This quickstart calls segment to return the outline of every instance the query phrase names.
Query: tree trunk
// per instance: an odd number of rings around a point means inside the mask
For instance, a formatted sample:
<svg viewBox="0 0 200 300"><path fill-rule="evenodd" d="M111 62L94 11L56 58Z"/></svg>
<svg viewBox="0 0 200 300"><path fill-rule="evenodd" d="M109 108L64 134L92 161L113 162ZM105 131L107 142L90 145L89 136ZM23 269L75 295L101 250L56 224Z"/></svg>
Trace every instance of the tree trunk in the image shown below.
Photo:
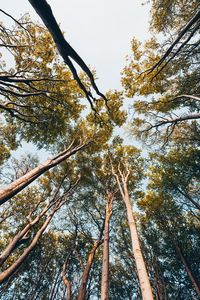
<svg viewBox="0 0 200 300"><path fill-rule="evenodd" d="M132 212L132 208L128 192L126 185L125 187L124 200L126 207L129 226L131 235L132 247L135 260L136 264L137 271L141 289L142 297L143 300L153 300L153 296L151 287L146 268L145 264L140 245L137 229L135 220Z"/></svg>
<svg viewBox="0 0 200 300"><path fill-rule="evenodd" d="M66 298L67 300L71 300L71 282L67 279L66 275L66 271L69 258L69 256L68 256L65 261L63 265L62 273L61 275L64 283L66 287L67 292L67 296Z"/></svg>
<svg viewBox="0 0 200 300"><path fill-rule="evenodd" d="M97 248L100 246L101 242L99 239L98 241L94 243L93 247L89 254L85 269L84 269L83 273L80 287L79 291L78 298L77 300L85 300L86 294L86 290L89 274L93 261Z"/></svg>
<svg viewBox="0 0 200 300"><path fill-rule="evenodd" d="M64 61L68 66L72 73L74 78L77 82L79 86L85 94L93 110L95 110L93 106L92 100L94 99L90 91L88 91L86 87L78 76L77 71L72 62L70 57L77 63L82 70L88 77L90 80L91 86L94 88L95 92L107 102L105 95L100 92L95 82L94 76L84 61L65 39L61 30L53 14L50 6L46 0L29 0L30 4L32 5L36 12L40 17L49 31L53 39L60 54Z"/></svg>
<svg viewBox="0 0 200 300"><path fill-rule="evenodd" d="M112 165L112 172L116 179L118 186L126 207L128 221L131 235L132 248L135 261L136 265L137 273L141 290L142 298L144 300L153 300L153 295L148 275L144 260L141 249L135 220L133 215L132 208L128 191L128 185L127 187L128 178L130 174L130 171L126 164L126 170L127 171L123 172L120 170L120 166L118 164L118 174L116 174Z"/></svg>
<svg viewBox="0 0 200 300"><path fill-rule="evenodd" d="M184 265L184 266L189 277L191 281L193 286L195 288L197 295L198 293L199 299L200 297L200 285L199 283L193 274L187 261L183 254L181 249L175 241L174 242L177 254L181 260Z"/></svg>
<svg viewBox="0 0 200 300"><path fill-rule="evenodd" d="M20 232L16 234L7 246L0 256L0 266L2 265L11 254L19 245L23 243L29 238L27 235L30 229L40 221L41 219L53 205L55 205L55 197L53 197L50 202L50 203L46 205L39 215L34 218L36 219L33 220L24 227ZM64 195L60 197L56 200L57 201L59 201Z"/></svg>
<svg viewBox="0 0 200 300"><path fill-rule="evenodd" d="M85 143L81 143L77 146L73 146L73 142L68 148L51 159L50 159L39 165L18 179L16 180L6 187L0 190L0 205L4 203L14 196L26 187L32 182L48 170L57 165L86 146L86 144Z"/></svg>
<svg viewBox="0 0 200 300"><path fill-rule="evenodd" d="M0 283L2 283L6 281L20 266L28 256L30 253L35 247L40 237L43 233L47 227L53 217L55 213L61 206L61 199L56 205L52 212L49 215L42 226L38 231L30 244L24 251L20 256L13 264L0 274Z"/></svg>
<svg viewBox="0 0 200 300"><path fill-rule="evenodd" d="M102 270L101 289L101 300L108 300L109 298L109 228L110 220L112 213L112 207L113 196L111 196L112 198L109 197L109 194L108 196L106 206L106 212L104 232L103 254Z"/></svg>

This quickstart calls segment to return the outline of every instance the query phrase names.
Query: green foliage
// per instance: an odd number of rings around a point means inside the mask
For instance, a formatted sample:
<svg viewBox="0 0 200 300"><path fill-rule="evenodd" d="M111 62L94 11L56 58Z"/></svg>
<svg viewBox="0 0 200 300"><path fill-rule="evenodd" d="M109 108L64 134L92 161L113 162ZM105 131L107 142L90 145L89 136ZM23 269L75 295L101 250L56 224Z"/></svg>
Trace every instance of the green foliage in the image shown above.
<svg viewBox="0 0 200 300"><path fill-rule="evenodd" d="M141 244L155 299L179 299L189 300L198 297L177 249L181 251L194 277L198 279L200 275L198 266L200 234L199 217L200 173L199 169L200 155L199 147L200 133L199 125L195 119L178 121L174 123L162 123L185 115L198 114L200 109L198 97L200 93L198 60L199 56L199 44L195 47L188 45L158 74L158 68L152 69L165 52L171 40L169 33L176 34L195 12L199 2L151 0L151 28L152 32L165 36L166 43L153 36L143 45L134 38L131 43L132 53L122 74L122 82L125 93L110 90L106 95L108 102L106 107L105 99L95 99L95 107L91 112L84 103L84 96L67 67L60 60L51 36L43 26L32 23L29 16L24 16L21 20L23 26L17 24L11 29L0 30L1 43L14 46L9 48L14 62L12 68L7 68L2 56L0 63L3 78L0 84L1 102L0 149L1 180L3 185L24 175L38 164L38 158L30 155L24 156L20 159L9 159L12 153L24 140L53 153L64 150L73 140L75 145L87 143L83 149L46 173L0 208L1 239L0 247L2 251L17 234L48 207L47 211L28 231L28 240L16 246L3 265L1 270L5 270L15 262L31 242L55 206L55 199L60 197L70 188L75 188L67 196L65 202L56 213L34 249L20 267L0 289L2 299L53 299L58 300L66 298L66 289L60 275L65 261L67 266L64 276L71 282L72 292L72 299L77 299L83 271L95 241L102 238L101 233L105 219L106 195L113 192L114 196L110 226L110 266L109 299L142 299L132 252L126 212L113 171L121 175L120 181L128 175L128 187L136 219ZM148 158L142 156L142 151L133 146L125 145L121 136L113 136L113 132L126 122L127 114L123 109L124 96L135 98L133 106L135 115L130 130L146 143L162 143L171 142L163 151L151 153ZM100 298L102 255L102 244L97 251L88 277L86 299ZM79 74L81 79L90 91L90 84L83 74ZM198 37L197 33L192 41L196 44ZM197 95L196 99L186 95Z"/></svg>
<svg viewBox="0 0 200 300"><path fill-rule="evenodd" d="M199 30L195 27L190 29L180 41L162 62L159 66L158 62L168 53L170 47L182 28L195 14L198 8L197 1L190 1L190 4L183 1L152 1L151 15L151 30L163 35L162 37L154 35L147 41L143 45L133 37L132 44L132 54L127 60L127 64L122 73L122 82L126 95L131 98L136 97L133 105L135 113L133 122L130 126L130 131L144 142L148 140L151 144L160 143L164 144L170 141L175 142L199 144L197 137L199 137L199 125L196 119L199 119L199 100L198 96L200 92L199 79Z"/></svg>

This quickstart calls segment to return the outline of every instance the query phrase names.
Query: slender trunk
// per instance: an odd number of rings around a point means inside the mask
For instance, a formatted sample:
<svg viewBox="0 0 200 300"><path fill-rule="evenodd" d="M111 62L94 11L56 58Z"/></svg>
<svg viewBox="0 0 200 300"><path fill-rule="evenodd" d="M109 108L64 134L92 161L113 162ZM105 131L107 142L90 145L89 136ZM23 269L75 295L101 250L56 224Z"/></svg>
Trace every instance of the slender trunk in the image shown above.
<svg viewBox="0 0 200 300"><path fill-rule="evenodd" d="M97 248L99 247L101 243L99 239L98 241L94 243L93 247L89 254L87 261L86 266L83 272L81 283L79 291L78 298L77 300L85 300L86 293L86 289L89 276L90 271L93 261Z"/></svg>
<svg viewBox="0 0 200 300"><path fill-rule="evenodd" d="M130 171L126 164L126 174L120 170L120 166L118 164L118 174L116 174L112 165L112 172L116 179L118 186L126 207L128 221L131 235L132 248L135 261L136 265L137 273L139 280L141 290L142 298L144 300L153 300L153 295L147 271L142 253L139 240L136 224L135 220L133 215L132 208L128 191L128 185L127 187L128 178L130 174Z"/></svg>
<svg viewBox="0 0 200 300"><path fill-rule="evenodd" d="M59 278L56 284L55 288L51 297L49 300L53 300L57 298L56 297L58 294L59 288L61 284L62 280L60 279Z"/></svg>
<svg viewBox="0 0 200 300"><path fill-rule="evenodd" d="M176 242L174 242L177 254L181 260L191 281L194 288L195 288L197 295L198 293L199 299L200 297L200 285L199 283L193 274L187 261L183 254L181 249Z"/></svg>
<svg viewBox="0 0 200 300"><path fill-rule="evenodd" d="M73 146L73 142L68 148L51 159L50 159L39 165L18 179L16 180L6 187L0 190L0 205L4 203L14 196L26 187L32 182L48 170L57 165L86 146L86 144L85 143L81 143L77 146Z"/></svg>
<svg viewBox="0 0 200 300"><path fill-rule="evenodd" d="M101 290L101 300L108 300L109 298L109 228L110 220L112 212L112 204L113 196L111 199L107 198L106 209L105 223L104 232L103 254L102 269Z"/></svg>
<svg viewBox="0 0 200 300"><path fill-rule="evenodd" d="M132 208L128 192L127 187L125 187L124 201L126 206L128 221L130 229L131 235L132 247L135 260L141 289L142 297L143 300L153 300L153 296L152 291L145 264L140 245L137 229L135 220L132 212Z"/></svg>
<svg viewBox="0 0 200 300"><path fill-rule="evenodd" d="M162 300L163 299L162 294L162 287L160 283L159 273L156 266L155 268L154 266L155 274L155 283L156 297L158 300Z"/></svg>
<svg viewBox="0 0 200 300"><path fill-rule="evenodd" d="M63 267L61 275L64 283L66 287L67 292L67 296L66 298L67 300L71 300L71 282L67 279L66 275L66 271L69 258L69 256L68 256L65 261L63 265Z"/></svg>
<svg viewBox="0 0 200 300"><path fill-rule="evenodd" d="M45 207L39 215L35 217L36 218L29 223L17 234L14 237L7 246L0 256L0 266L2 265L11 254L19 245L27 240L27 238L26 236L30 229L40 221L40 220L55 203L56 202L52 201L56 199L54 197L50 202L50 203L45 206ZM60 197L57 201L61 199L63 197Z"/></svg>
<svg viewBox="0 0 200 300"><path fill-rule="evenodd" d="M52 212L49 215L42 226L38 231L30 244L24 251L20 256L13 264L0 274L0 283L2 283L6 281L20 266L28 256L30 253L35 247L40 237L43 233L47 227L54 215L56 211L60 208L61 204L61 199L56 205Z"/></svg>
<svg viewBox="0 0 200 300"><path fill-rule="evenodd" d="M10 217L13 215L13 212L10 213L6 216L2 216L0 221L0 225Z"/></svg>

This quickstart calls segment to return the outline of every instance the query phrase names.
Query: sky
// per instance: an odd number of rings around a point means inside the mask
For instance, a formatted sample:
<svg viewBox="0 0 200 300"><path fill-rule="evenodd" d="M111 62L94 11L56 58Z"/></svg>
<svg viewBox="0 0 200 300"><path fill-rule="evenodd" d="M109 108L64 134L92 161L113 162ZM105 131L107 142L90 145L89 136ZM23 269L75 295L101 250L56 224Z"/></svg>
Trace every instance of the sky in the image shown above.
<svg viewBox="0 0 200 300"><path fill-rule="evenodd" d="M67 40L89 66L95 69L97 74L98 79L97 83L100 90L104 93L110 89L121 89L120 80L120 73L125 65L126 54L130 54L130 43L133 36L142 41L148 39L149 15L149 4L142 5L142 0L73 0L69 1L59 0L48 0L57 21L60 25L65 34ZM17 19L28 11L33 20L42 22L30 4L28 0L21 0L17 1L9 0L0 0L0 7ZM0 14L1 20L5 18Z"/></svg>
<svg viewBox="0 0 200 300"><path fill-rule="evenodd" d="M110 89L118 89L120 86L120 73L125 64L125 57L130 51L130 42L133 36L143 41L147 38L149 18L149 5L142 5L142 0L70 0L48 0L54 14L63 31L65 32L65 36L71 45L79 54L83 58L87 64L96 69L99 80L98 83L104 92ZM0 7L17 18L29 11L34 20L40 20L38 15L34 11L28 0L21 0L17 1L9 0L0 0Z"/></svg>

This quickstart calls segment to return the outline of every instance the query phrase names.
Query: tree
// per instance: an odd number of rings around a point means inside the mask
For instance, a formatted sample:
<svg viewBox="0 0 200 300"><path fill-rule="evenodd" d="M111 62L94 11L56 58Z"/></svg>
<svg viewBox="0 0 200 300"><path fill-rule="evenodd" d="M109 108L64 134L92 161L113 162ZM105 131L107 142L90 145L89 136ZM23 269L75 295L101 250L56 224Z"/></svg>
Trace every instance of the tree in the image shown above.
<svg viewBox="0 0 200 300"><path fill-rule="evenodd" d="M15 26L10 29L2 25L1 30L1 38L4 46L8 43L6 39L9 39L9 43L15 47L7 48L11 56L12 68L7 67L5 63L1 60L2 70L0 81L1 105L0 109L3 120L13 127L13 138L18 134L20 138L19 140L23 139L29 142L33 142L40 147L46 146L55 142L55 140L68 134L72 120L77 120L83 107L79 102L83 95L75 82L71 77L70 71L59 61L57 53L50 34L45 28L40 25L32 23L28 16L24 16L20 21L15 20Z"/></svg>
<svg viewBox="0 0 200 300"><path fill-rule="evenodd" d="M123 72L122 81L124 92L113 90L103 94L95 83L96 72L89 69L85 62L66 40L50 7L46 0L28 0L45 25L33 23L27 14L18 21L4 10L0 10L14 25L10 27L0 24L0 37L2 49L0 83L0 134L0 178L2 186L0 193L0 234L1 296L6 299L38 299L45 300L76 299L80 300L99 299L105 300L124 299L166 300L171 299L189 300L200 296L198 247L200 239L199 214L199 115L199 23L200 17L198 0L193 0L187 4L183 1L151 0L151 32L155 35L142 46L136 39L132 39L132 54ZM129 97L140 96L134 103L135 114L131 130L146 143L165 144L165 149L143 156L142 151L133 146L127 146L120 136L115 136L116 130L126 122L127 114L122 108L125 94ZM13 152L26 142L48 151L52 158L42 163L34 156L27 154L18 159L11 156ZM3 59L5 51L11 59L8 67ZM83 73L77 73L76 63Z"/></svg>
<svg viewBox="0 0 200 300"><path fill-rule="evenodd" d="M29 244L24 250L20 256L5 270L0 274L0 281L1 283L7 280L20 266L37 244L39 239L51 221L55 213L65 204L69 197L73 192L77 185L79 181L79 179L73 184L70 183L68 187L63 187L64 182L66 178L66 174L65 173L54 193L42 210L37 214L37 212L35 216L35 211L37 211L40 205L44 201L39 201L33 210L31 210L27 216L28 222L21 231L17 233L14 237L9 243L5 250L1 253L0 263L1 265L6 261L13 251L19 247L22 244L26 243L30 238L29 234L32 228L39 223L39 227L36 232ZM59 192L62 188L61 193ZM44 219L43 223L41 221Z"/></svg>
<svg viewBox="0 0 200 300"><path fill-rule="evenodd" d="M149 172L150 181L149 185L152 189L159 190L161 189L173 197L175 201L183 206L187 211L196 212L200 209L198 198L199 198L199 169L198 164L199 158L199 150L188 147L183 149L177 148L172 148L167 154L163 154L153 153L150 155L151 165Z"/></svg>
<svg viewBox="0 0 200 300"><path fill-rule="evenodd" d="M95 110L93 103L95 99L82 82L78 75L76 70L70 58L71 58L80 66L83 71L88 76L92 86L98 95L105 100L107 106L107 98L101 93L96 85L93 75L85 63L82 59L77 53L69 44L65 39L58 25L56 20L53 15L50 5L48 4L46 0L39 1L37 0L29 0L29 1L43 21L47 27L53 38L58 50L60 54L63 58L65 63L67 64L71 71L75 79L84 93L90 104L92 109Z"/></svg>
<svg viewBox="0 0 200 300"><path fill-rule="evenodd" d="M141 220L143 229L142 233L145 239L145 249L151 249L151 251L148 250L148 260L151 267L154 278L156 278L156 285L157 293L165 297L164 299L168 298L190 299L192 294L193 296L199 295L198 270L198 257L194 257L199 239L199 226L191 215L182 211L180 206L176 204L172 198L166 194L161 192L154 192L150 190L140 202L141 207L145 212Z"/></svg>
<svg viewBox="0 0 200 300"><path fill-rule="evenodd" d="M129 193L128 182L130 182L130 188L137 187L138 182L141 178L142 172L142 160L139 156L139 152L136 148L132 147L123 147L120 145L116 145L115 159L115 163L111 157L111 164L115 164L112 167L112 172L116 179L121 195L126 207L127 217L129 225L131 235L132 249L134 257L136 264L137 272L141 289L142 299L153 299L153 295L145 263L141 249L136 225L136 221L133 214ZM137 174L136 171L136 163L137 165Z"/></svg>
<svg viewBox="0 0 200 300"><path fill-rule="evenodd" d="M136 39L132 39L132 55L127 66L123 70L122 84L128 97L136 96L140 97L134 104L134 108L139 117L134 117L133 126L133 132L144 141L148 138L152 145L155 141L165 143L175 140L193 143L195 145L199 143L199 126L196 120L199 120L199 73L198 69L199 53L199 20L200 16L199 9L197 2L193 0L188 6L179 1L170 2L167 5L165 1L153 1L152 6L152 12L151 29L163 35L167 35L167 40L160 42L154 36L142 46ZM173 42L170 35L174 36L174 31L177 37ZM182 30L180 28L186 20L188 22Z"/></svg>
<svg viewBox="0 0 200 300"><path fill-rule="evenodd" d="M35 168L29 171L24 175L17 179L8 186L0 191L0 204L2 204L7 201L23 189L45 172L62 162L81 149L82 149L88 144L84 142L80 142L80 144L76 146L75 147L74 142L68 147L68 148L60 153L56 156L39 165Z"/></svg>
<svg viewBox="0 0 200 300"><path fill-rule="evenodd" d="M108 193L106 197L106 201L105 218L104 240L103 246L102 271L101 290L101 299L104 300L108 300L109 298L109 241L110 219L112 215L112 205L114 197L115 196L111 193Z"/></svg>

